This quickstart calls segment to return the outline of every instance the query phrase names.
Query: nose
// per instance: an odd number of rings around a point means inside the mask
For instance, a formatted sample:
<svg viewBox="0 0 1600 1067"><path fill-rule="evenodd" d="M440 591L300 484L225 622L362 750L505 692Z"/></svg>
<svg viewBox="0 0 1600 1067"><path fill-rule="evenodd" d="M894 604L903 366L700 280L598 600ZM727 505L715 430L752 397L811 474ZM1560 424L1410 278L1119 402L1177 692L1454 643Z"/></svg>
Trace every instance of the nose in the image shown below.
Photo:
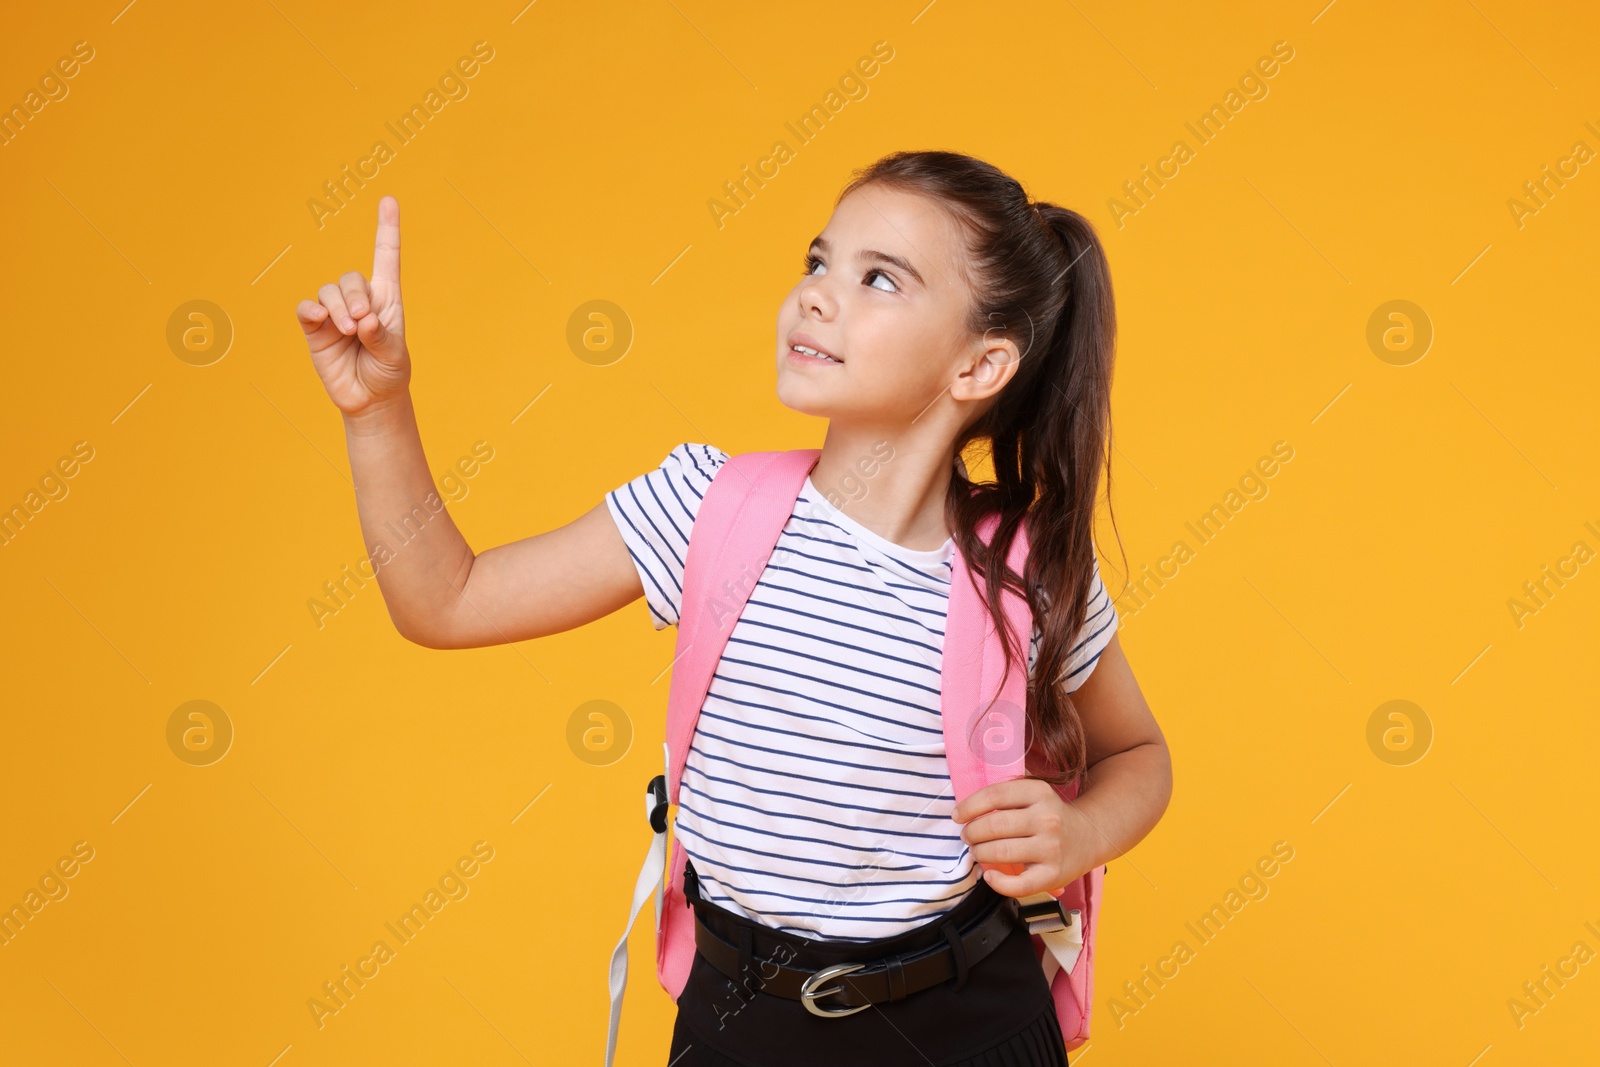
<svg viewBox="0 0 1600 1067"><path fill-rule="evenodd" d="M825 283L827 275L812 275L802 280L797 293L798 308L803 316L810 312L819 318L826 318L831 313L832 305Z"/></svg>

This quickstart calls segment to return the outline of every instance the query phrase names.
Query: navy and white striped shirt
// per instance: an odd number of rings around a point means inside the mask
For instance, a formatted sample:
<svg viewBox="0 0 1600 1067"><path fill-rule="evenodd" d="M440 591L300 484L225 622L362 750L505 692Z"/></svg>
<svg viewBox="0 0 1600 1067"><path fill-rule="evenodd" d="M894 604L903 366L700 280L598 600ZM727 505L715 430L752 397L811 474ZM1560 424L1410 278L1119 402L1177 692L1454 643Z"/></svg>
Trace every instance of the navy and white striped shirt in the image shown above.
<svg viewBox="0 0 1600 1067"><path fill-rule="evenodd" d="M952 541L935 550L914 551L887 541L831 505L807 478L770 561L729 637L698 720L680 789L676 833L699 874L701 893L727 910L800 936L859 941L894 936L948 912L973 888L981 875L951 817L955 801L944 753L940 700L942 647L951 581ZM653 626L658 630L678 622L687 541L699 503L727 454L703 443L677 445L657 468L608 493L605 499L640 573ZM1115 631L1117 616L1096 569L1087 619L1061 682L1069 692L1082 684ZM1028 649L1030 674L1038 654L1037 626Z"/></svg>

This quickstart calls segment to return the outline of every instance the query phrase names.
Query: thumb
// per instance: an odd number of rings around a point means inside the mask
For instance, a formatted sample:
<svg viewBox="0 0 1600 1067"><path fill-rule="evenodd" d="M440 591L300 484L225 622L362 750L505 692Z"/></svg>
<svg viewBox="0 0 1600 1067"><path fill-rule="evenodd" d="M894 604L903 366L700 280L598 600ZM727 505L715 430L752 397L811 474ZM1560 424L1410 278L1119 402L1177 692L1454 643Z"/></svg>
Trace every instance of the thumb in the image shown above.
<svg viewBox="0 0 1600 1067"><path fill-rule="evenodd" d="M357 335L362 344L375 353L386 356L394 354L397 347L397 337L382 322L376 312L370 312L357 321Z"/></svg>
<svg viewBox="0 0 1600 1067"><path fill-rule="evenodd" d="M1004 864L983 864L982 880L1000 895L1019 898L1035 891L1027 886L1035 880L1026 871L1026 865L1008 863Z"/></svg>

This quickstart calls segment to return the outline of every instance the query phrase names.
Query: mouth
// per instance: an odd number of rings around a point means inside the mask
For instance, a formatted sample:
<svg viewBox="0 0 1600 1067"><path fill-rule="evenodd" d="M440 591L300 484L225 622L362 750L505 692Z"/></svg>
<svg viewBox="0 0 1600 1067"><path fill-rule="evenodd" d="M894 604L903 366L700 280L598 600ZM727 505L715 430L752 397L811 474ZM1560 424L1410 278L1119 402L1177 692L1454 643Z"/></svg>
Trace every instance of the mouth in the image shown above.
<svg viewBox="0 0 1600 1067"><path fill-rule="evenodd" d="M789 352L791 359L801 362L842 364L842 360L818 346L812 338L803 334L795 334L790 339Z"/></svg>

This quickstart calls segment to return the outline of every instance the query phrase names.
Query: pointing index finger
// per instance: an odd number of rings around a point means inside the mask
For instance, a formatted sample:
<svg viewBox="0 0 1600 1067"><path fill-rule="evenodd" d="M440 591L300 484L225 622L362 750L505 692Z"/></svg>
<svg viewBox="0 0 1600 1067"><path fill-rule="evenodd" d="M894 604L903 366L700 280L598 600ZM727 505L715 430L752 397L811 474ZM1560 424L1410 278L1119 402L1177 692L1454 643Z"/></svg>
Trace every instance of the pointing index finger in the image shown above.
<svg viewBox="0 0 1600 1067"><path fill-rule="evenodd" d="M398 284L400 274L400 234L398 201L392 196L384 196L379 201L372 276L374 281L384 280Z"/></svg>

